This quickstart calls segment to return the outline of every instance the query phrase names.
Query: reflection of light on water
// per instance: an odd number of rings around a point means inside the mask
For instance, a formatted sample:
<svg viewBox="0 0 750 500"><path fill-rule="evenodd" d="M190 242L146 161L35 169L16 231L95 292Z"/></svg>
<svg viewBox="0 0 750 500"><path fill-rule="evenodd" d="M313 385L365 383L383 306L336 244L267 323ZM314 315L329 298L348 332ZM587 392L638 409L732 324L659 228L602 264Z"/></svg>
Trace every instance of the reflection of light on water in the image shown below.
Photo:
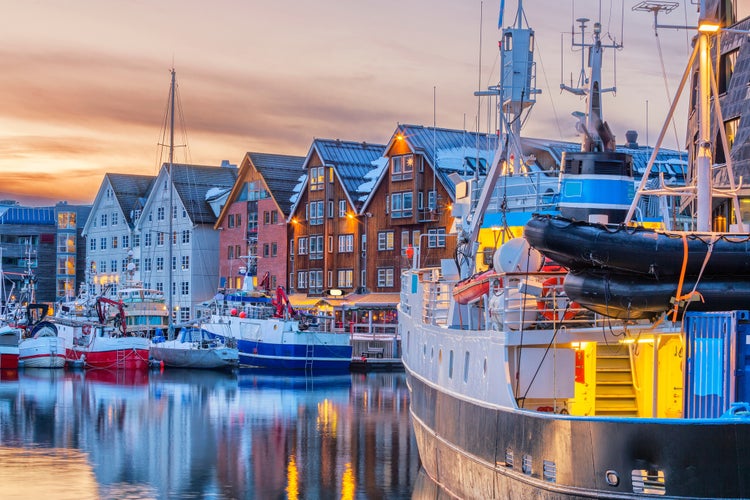
<svg viewBox="0 0 750 500"><path fill-rule="evenodd" d="M287 467L287 489L286 487L287 498L290 500L294 500L298 499L299 494L298 483L299 478L298 475L298 471L294 455L290 455L289 460Z"/></svg>
<svg viewBox="0 0 750 500"><path fill-rule="evenodd" d="M58 499L99 499L99 492L95 476L87 455L79 451L67 449L25 449L0 447L0 484L2 484L2 499L24 498L48 498L52 496Z"/></svg>
<svg viewBox="0 0 750 500"><path fill-rule="evenodd" d="M326 434L335 435L338 421L338 415L334 406L330 400L326 399L317 404L318 410L318 414L316 422L317 430L322 433Z"/></svg>
<svg viewBox="0 0 750 500"><path fill-rule="evenodd" d="M342 489L341 500L351 500L354 498L356 487L356 482L355 477L352 470L351 463L346 463L344 472L342 478Z"/></svg>

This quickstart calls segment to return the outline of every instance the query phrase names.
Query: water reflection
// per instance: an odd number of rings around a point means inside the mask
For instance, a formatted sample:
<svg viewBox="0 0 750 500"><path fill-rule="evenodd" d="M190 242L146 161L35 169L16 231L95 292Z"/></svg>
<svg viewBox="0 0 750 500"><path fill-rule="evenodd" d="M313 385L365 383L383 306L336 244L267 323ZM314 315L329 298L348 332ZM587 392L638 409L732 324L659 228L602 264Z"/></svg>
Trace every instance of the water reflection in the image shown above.
<svg viewBox="0 0 750 500"><path fill-rule="evenodd" d="M62 479L55 484L34 483L43 490L29 496L29 476L0 468L3 498L60 497L59 484L74 498L409 498L417 472L417 451L411 432L408 411L408 395L403 374L383 373L308 377L257 371L232 373L170 370L140 374L100 371L26 370L13 377L0 377L0 463L24 463L31 469L46 466L61 474L73 463L82 472L81 483Z"/></svg>

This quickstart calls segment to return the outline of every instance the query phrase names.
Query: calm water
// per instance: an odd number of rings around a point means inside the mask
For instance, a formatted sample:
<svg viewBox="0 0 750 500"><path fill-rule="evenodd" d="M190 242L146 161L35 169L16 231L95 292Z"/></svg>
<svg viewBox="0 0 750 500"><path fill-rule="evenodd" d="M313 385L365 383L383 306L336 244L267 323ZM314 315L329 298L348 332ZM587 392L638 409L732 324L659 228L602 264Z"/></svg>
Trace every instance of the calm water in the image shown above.
<svg viewBox="0 0 750 500"><path fill-rule="evenodd" d="M171 370L138 374L102 371L26 370L2 373L0 384L0 481L2 498L131 498L237 498L288 499L411 498L418 471L418 455L408 415L408 394L403 373L352 374L308 377L250 371L233 374Z"/></svg>

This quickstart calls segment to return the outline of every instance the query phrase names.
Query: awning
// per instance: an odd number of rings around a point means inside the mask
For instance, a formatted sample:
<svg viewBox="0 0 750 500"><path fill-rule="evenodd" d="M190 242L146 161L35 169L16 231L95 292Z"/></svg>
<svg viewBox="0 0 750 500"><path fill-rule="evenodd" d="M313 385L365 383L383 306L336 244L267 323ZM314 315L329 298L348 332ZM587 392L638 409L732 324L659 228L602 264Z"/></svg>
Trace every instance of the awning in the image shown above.
<svg viewBox="0 0 750 500"><path fill-rule="evenodd" d="M325 299L320 297L310 297L305 294L297 293L299 294L292 294L288 295L289 300L291 304L294 308L301 309L311 309L320 306L330 306L330 302Z"/></svg>
<svg viewBox="0 0 750 500"><path fill-rule="evenodd" d="M400 301L400 293L367 293L369 294L355 295L350 295L346 297L346 302L343 307L354 308L395 308Z"/></svg>

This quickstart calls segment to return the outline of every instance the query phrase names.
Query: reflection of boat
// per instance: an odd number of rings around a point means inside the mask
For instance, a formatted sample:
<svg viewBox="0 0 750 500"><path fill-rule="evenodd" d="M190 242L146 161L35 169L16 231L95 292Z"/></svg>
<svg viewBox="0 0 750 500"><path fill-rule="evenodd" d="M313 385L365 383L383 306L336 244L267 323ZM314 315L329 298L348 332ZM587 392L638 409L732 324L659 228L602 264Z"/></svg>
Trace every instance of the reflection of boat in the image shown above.
<svg viewBox="0 0 750 500"><path fill-rule="evenodd" d="M318 330L318 325L299 320L282 287L278 287L275 299L257 291L240 291L214 300L209 306L201 327L216 336L229 340L236 340L239 351L240 365L265 368L299 370L349 370L352 352L349 335Z"/></svg>
<svg viewBox="0 0 750 500"><path fill-rule="evenodd" d="M179 331L177 339L169 341L159 337L152 339L150 349L151 357L158 362L162 362L165 366L180 368L229 369L239 366L239 354L237 348L230 345L234 339L226 339L210 335L202 329L190 327L184 327Z"/></svg>
<svg viewBox="0 0 750 500"><path fill-rule="evenodd" d="M43 321L33 326L31 330L31 337L21 340L19 344L19 360L24 367L33 368L62 368L66 360L64 342L58 335L57 329L54 324L47 321Z"/></svg>
<svg viewBox="0 0 750 500"><path fill-rule="evenodd" d="M478 273L457 283L453 290L453 297L456 302L460 304L467 304L481 297L489 292L490 282L497 274L492 270L488 270L481 273Z"/></svg>
<svg viewBox="0 0 750 500"><path fill-rule="evenodd" d="M459 304L450 293L460 278L472 275L477 264L477 251L468 251L459 267L448 259L441 268L414 268L403 273L399 321L404 343L403 361L411 394L410 409L422 466L434 481L458 498L749 498L750 384L745 375L750 357L749 311L708 313L686 312L683 324L668 321L652 322L644 320L620 321L582 310L570 315L574 299L585 306L586 295L566 297L556 273L540 270L543 258L523 240L512 240L523 246L516 269L494 266L502 280L491 283L490 292L475 303ZM521 29L522 12L519 8L519 27L504 30L502 47L514 61L505 76L523 78L529 65L530 30ZM469 203L457 204L458 241L475 244ZM588 49L593 92L601 82L595 76L601 57L601 25L594 24L594 46L580 44ZM564 243L574 249L570 258L597 259L596 240L579 243L571 240ZM523 152L499 150L490 172L497 172L497 163L509 163ZM600 293L604 305L621 291L601 284L589 293ZM506 113L522 105L511 88ZM650 279L648 272L640 274L629 271L621 276L635 280ZM648 262L636 248L629 257L638 265ZM476 220L484 216L486 205L478 203ZM702 32L700 44L707 51L709 35ZM525 82L517 95L533 96ZM589 102L601 102L599 93L589 93ZM701 149L711 138L696 140ZM507 312L521 310L510 321ZM628 308L615 301L619 313ZM733 283L745 287L742 276ZM488 194L483 186L479 201ZM517 116L502 123L517 123ZM686 273L685 284L695 278ZM700 269L705 259L696 257ZM640 294L632 292L634 303Z"/></svg>
<svg viewBox="0 0 750 500"><path fill-rule="evenodd" d="M93 368L85 371L83 378L88 382L98 382L106 384L129 386L140 386L148 383L149 377L148 371L144 370L129 370L107 369Z"/></svg>

